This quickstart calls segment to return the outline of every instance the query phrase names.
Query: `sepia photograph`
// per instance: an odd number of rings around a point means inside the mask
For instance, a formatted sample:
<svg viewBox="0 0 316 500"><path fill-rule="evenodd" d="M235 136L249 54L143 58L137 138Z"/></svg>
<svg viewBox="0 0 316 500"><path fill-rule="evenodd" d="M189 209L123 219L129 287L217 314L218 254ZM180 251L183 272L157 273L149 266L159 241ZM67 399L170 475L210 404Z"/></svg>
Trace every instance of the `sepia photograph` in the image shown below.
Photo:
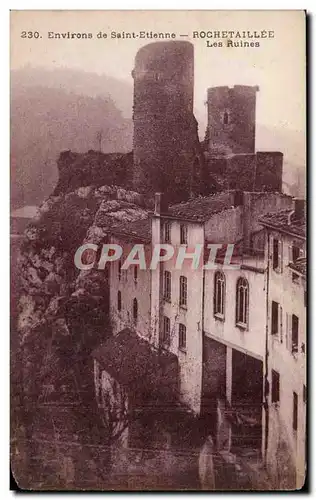
<svg viewBox="0 0 316 500"><path fill-rule="evenodd" d="M305 488L307 469L307 397L306 84L306 14L304 10L220 11L12 10L10 18L10 468L18 491L158 491L293 491Z"/></svg>

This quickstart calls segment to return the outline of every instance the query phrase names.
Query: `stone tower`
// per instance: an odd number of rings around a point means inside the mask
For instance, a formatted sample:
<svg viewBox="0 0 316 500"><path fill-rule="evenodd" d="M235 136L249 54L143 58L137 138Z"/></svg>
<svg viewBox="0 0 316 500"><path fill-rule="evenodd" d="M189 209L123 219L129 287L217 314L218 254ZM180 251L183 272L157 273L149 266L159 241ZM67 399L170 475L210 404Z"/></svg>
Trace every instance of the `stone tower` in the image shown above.
<svg viewBox="0 0 316 500"><path fill-rule="evenodd" d="M134 129L133 158L133 184L135 190L149 194L159 191L164 192L166 196L174 201L186 199L190 194L198 192L200 187L203 183L201 179L201 170L203 162L197 130L197 123L193 113L194 59L194 49L191 43L183 41L169 41L152 43L141 48L138 52L135 59L135 66L132 74L134 81L134 100L133 113Z"/></svg>
<svg viewBox="0 0 316 500"><path fill-rule="evenodd" d="M256 93L260 88L256 86L235 85L232 89L227 86L209 88L207 94L208 120L207 136L208 144L208 151L211 156L223 156L231 154L255 153L256 100Z"/></svg>

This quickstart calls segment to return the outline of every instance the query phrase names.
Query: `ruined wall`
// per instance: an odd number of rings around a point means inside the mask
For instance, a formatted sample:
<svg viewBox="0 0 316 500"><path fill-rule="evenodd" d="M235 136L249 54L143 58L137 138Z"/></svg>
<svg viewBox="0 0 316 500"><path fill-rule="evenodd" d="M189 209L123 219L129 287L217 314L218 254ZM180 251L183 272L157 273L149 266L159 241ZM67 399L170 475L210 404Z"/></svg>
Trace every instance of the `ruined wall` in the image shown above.
<svg viewBox="0 0 316 500"><path fill-rule="evenodd" d="M283 158L283 153L279 152L256 152L256 190L278 191L282 190Z"/></svg>
<svg viewBox="0 0 316 500"><path fill-rule="evenodd" d="M131 183L132 169L132 153L113 153L105 154L98 151L90 150L86 153L78 153L69 151L62 151L57 161L58 173L58 182L54 191L54 195L70 192L84 186L91 186L116 185L130 188Z"/></svg>
<svg viewBox="0 0 316 500"><path fill-rule="evenodd" d="M256 154L241 154L239 155L235 155L229 158L227 162L227 168L226 175L228 184L230 189L250 190L251 191L253 190L255 185L256 169Z"/></svg>
<svg viewBox="0 0 316 500"><path fill-rule="evenodd" d="M134 131L134 168L133 183L135 191L144 192L162 191L174 201L184 199L192 192L198 190L196 184L200 183L199 169L203 161L198 138L197 125L193 112L194 63L193 45L188 42L173 41L153 43L141 48L138 52L135 59L135 67L132 73L134 80L134 104L133 109Z"/></svg>
<svg viewBox="0 0 316 500"><path fill-rule="evenodd" d="M208 162L208 168L209 176L215 175L220 177L224 189L238 189L248 191L259 191L282 192L283 154L280 152L257 152L253 154L236 154L224 156L209 157Z"/></svg>
<svg viewBox="0 0 316 500"><path fill-rule="evenodd" d="M232 88L226 87L212 87L207 90L208 133L209 141L209 152L216 155L220 154L241 153L254 153L255 149L256 113L256 93L260 88L256 86L236 85Z"/></svg>

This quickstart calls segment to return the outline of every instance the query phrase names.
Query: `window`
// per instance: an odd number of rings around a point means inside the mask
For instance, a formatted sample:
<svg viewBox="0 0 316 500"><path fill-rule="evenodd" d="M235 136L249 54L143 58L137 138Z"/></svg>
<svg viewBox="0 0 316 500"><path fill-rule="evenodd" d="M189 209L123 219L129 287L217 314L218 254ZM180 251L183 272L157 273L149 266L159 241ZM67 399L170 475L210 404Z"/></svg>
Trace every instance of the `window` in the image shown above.
<svg viewBox="0 0 316 500"><path fill-rule="evenodd" d="M166 243L170 243L171 241L171 224L169 222L165 222L164 227L164 242Z"/></svg>
<svg viewBox="0 0 316 500"><path fill-rule="evenodd" d="M120 259L118 262L118 279L121 280L122 274L122 269L121 271L122 266L122 262Z"/></svg>
<svg viewBox="0 0 316 500"><path fill-rule="evenodd" d="M248 323L248 310L249 290L248 281L244 278L239 278L237 282L236 293L236 322L238 326L246 327Z"/></svg>
<svg viewBox="0 0 316 500"><path fill-rule="evenodd" d="M303 386L303 403L306 404L307 400L307 391L305 383Z"/></svg>
<svg viewBox="0 0 316 500"><path fill-rule="evenodd" d="M187 244L187 226L181 224L180 227L180 244Z"/></svg>
<svg viewBox="0 0 316 500"><path fill-rule="evenodd" d="M168 317L164 316L163 319L163 335L162 339L163 343L169 344L170 342L170 320Z"/></svg>
<svg viewBox="0 0 316 500"><path fill-rule="evenodd" d="M272 259L273 269L280 272L281 268L282 246L282 242L279 240L275 238L273 238L273 248Z"/></svg>
<svg viewBox="0 0 316 500"><path fill-rule="evenodd" d="M298 352L298 346L299 336L298 331L299 323L299 319L296 315L292 314L292 353L294 353Z"/></svg>
<svg viewBox="0 0 316 500"><path fill-rule="evenodd" d="M295 262L300 256L300 248L294 245L291 247L289 247L290 251L290 255L289 258L290 262ZM292 272L292 282L294 283L298 283L300 282L300 278L298 274L294 272Z"/></svg>
<svg viewBox="0 0 316 500"><path fill-rule="evenodd" d="M136 322L138 318L138 303L136 298L134 298L133 301L133 318Z"/></svg>
<svg viewBox="0 0 316 500"><path fill-rule="evenodd" d="M171 299L171 274L169 271L165 271L164 274L164 298L166 301L170 301Z"/></svg>
<svg viewBox="0 0 316 500"><path fill-rule="evenodd" d="M294 262L299 258L300 254L300 248L295 246L292 246L292 261Z"/></svg>
<svg viewBox="0 0 316 500"><path fill-rule="evenodd" d="M296 392L293 392L293 430L296 431L297 431L298 425L298 397Z"/></svg>
<svg viewBox="0 0 316 500"><path fill-rule="evenodd" d="M187 278L183 276L180 276L180 295L179 300L180 306L185 307L187 306Z"/></svg>
<svg viewBox="0 0 316 500"><path fill-rule="evenodd" d="M221 272L217 272L215 273L214 282L214 315L224 318L224 311L225 289L225 278L223 273Z"/></svg>
<svg viewBox="0 0 316 500"><path fill-rule="evenodd" d="M272 335L278 334L279 332L279 305L277 302L273 301L272 302L271 321L271 331Z"/></svg>
<svg viewBox="0 0 316 500"><path fill-rule="evenodd" d="M122 302L121 291L118 291L117 296L117 307L118 311L121 311L122 307Z"/></svg>
<svg viewBox="0 0 316 500"><path fill-rule="evenodd" d="M179 349L185 350L186 348L186 326L180 323L179 326Z"/></svg>
<svg viewBox="0 0 316 500"><path fill-rule="evenodd" d="M136 264L134 267L134 282L137 283L138 275L138 268Z"/></svg>
<svg viewBox="0 0 316 500"><path fill-rule="evenodd" d="M272 370L272 403L276 403L280 401L280 376L278 372L274 370Z"/></svg>
<svg viewBox="0 0 316 500"><path fill-rule="evenodd" d="M223 123L224 125L228 125L229 123L229 114L226 110L223 114Z"/></svg>

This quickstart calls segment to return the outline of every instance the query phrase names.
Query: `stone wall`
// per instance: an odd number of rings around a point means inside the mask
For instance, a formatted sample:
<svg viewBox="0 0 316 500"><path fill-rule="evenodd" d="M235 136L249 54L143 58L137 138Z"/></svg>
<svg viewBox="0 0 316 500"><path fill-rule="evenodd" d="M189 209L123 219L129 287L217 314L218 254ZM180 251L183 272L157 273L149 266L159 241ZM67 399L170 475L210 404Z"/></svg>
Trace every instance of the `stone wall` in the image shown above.
<svg viewBox="0 0 316 500"><path fill-rule="evenodd" d="M223 154L254 153L255 149L256 98L256 92L260 89L256 86L251 86L235 85L232 89L227 86L209 88L207 94L208 116L208 124L209 150L210 154Z"/></svg>
<svg viewBox="0 0 316 500"><path fill-rule="evenodd" d="M257 152L253 154L237 154L213 157L211 155L208 159L208 173L211 178L214 175L220 178L223 189L238 189L248 191L263 191L282 192L283 154L280 152Z"/></svg>

